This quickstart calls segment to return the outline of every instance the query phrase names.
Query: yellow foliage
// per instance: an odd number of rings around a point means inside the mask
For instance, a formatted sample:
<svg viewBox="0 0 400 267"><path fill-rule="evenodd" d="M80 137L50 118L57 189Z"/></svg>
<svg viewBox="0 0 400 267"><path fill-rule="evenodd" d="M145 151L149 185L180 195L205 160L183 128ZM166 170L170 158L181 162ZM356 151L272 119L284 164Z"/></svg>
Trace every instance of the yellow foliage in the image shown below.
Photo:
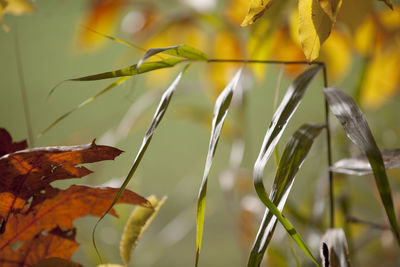
<svg viewBox="0 0 400 267"><path fill-rule="evenodd" d="M166 26L158 32L153 35L145 45L146 48L157 48L177 45L182 44L186 44L195 47L202 51L207 51L208 40L206 34L203 29L196 24L193 20L184 18L177 20ZM151 85L150 88L163 87L167 84L169 79L176 70L171 69L167 69L162 71L156 72L151 72L146 75L147 82Z"/></svg>
<svg viewBox="0 0 400 267"><path fill-rule="evenodd" d="M373 23L373 21L371 17L367 18L364 23L359 27L358 28L354 35L354 40L353 42L354 46L358 52L364 56L366 56L372 53L374 45L375 39L375 27Z"/></svg>
<svg viewBox="0 0 400 267"><path fill-rule="evenodd" d="M251 0L250 5L248 12L241 25L242 27L247 26L253 24L256 20L262 16L266 9L268 9L274 1L275 0Z"/></svg>
<svg viewBox="0 0 400 267"><path fill-rule="evenodd" d="M322 44L328 37L332 29L333 23L329 17L322 9L320 5L317 0L299 0L299 39L304 53L307 61L311 62L317 58L318 58L320 50Z"/></svg>
<svg viewBox="0 0 400 267"><path fill-rule="evenodd" d="M239 25L242 21L243 19L246 15L246 9L242 7L247 5L249 1L247 0L230 0L227 6L224 10L224 12L226 16L230 21L236 25Z"/></svg>
<svg viewBox="0 0 400 267"><path fill-rule="evenodd" d="M342 0L319 0L320 5L322 9L329 17L334 24L336 21L336 17L339 11L342 4Z"/></svg>
<svg viewBox="0 0 400 267"><path fill-rule="evenodd" d="M351 32L355 32L361 24L363 24L367 16L371 11L373 7L373 3L376 0L344 0L339 13L337 20L347 26Z"/></svg>
<svg viewBox="0 0 400 267"><path fill-rule="evenodd" d="M27 0L0 0L0 23L1 23L4 30L7 31L9 30L8 26L3 22L2 18L4 14L20 15L33 13L34 9L33 5Z"/></svg>
<svg viewBox="0 0 400 267"><path fill-rule="evenodd" d="M224 30L216 33L213 39L212 48L213 50L212 55L218 58L225 59L239 59L243 58L243 54L242 49L240 43L234 34L228 31ZM211 89L211 96L214 100L226 86L232 78L232 76L237 70L238 64L232 63L216 63L211 65L208 69L208 74L210 77L212 82Z"/></svg>
<svg viewBox="0 0 400 267"><path fill-rule="evenodd" d="M361 97L361 102L364 107L373 109L377 108L390 98L395 95L400 79L400 72L399 68L400 64L400 47L397 45L391 45L383 49L377 48L367 68L365 78L362 84Z"/></svg>
<svg viewBox="0 0 400 267"><path fill-rule="evenodd" d="M277 33L275 38L274 43L273 53L272 53L277 60L290 61L300 61L304 60L304 55L302 50L298 43L294 41L296 39L291 38L290 31L288 27L282 27ZM298 75L305 69L305 65L288 65L284 68L289 74L294 75Z"/></svg>
<svg viewBox="0 0 400 267"><path fill-rule="evenodd" d="M119 13L121 9L125 3L125 0L116 0L114 1L95 1L89 9L85 15L83 21L80 21L79 24L87 27L103 34L110 35L115 27ZM100 35L87 30L86 28L79 26L79 30L77 38L77 43L79 47L83 51L90 51L95 50L99 48L104 44L107 39Z"/></svg>
<svg viewBox="0 0 400 267"><path fill-rule="evenodd" d="M254 26L253 31L250 36L247 42L247 51L249 58L257 60L263 60L268 59L271 53L273 47L274 39L275 35L271 33L272 29L271 24L268 20L262 19L258 24ZM266 64L252 64L248 67L250 67L255 75L257 81L262 82L264 81L265 73L267 66Z"/></svg>
<svg viewBox="0 0 400 267"><path fill-rule="evenodd" d="M352 63L352 52L350 47L349 42L344 35L337 31L333 31L329 39L325 43L321 50L321 61L325 62L327 66L327 73L330 80L335 80L337 81L343 79L348 72Z"/></svg>

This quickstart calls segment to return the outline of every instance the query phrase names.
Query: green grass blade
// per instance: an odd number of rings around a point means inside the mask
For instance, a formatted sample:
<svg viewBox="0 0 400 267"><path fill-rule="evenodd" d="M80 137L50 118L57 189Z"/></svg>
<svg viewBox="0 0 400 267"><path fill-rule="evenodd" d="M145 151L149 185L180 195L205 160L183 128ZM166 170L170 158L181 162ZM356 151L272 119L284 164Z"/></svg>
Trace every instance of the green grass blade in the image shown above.
<svg viewBox="0 0 400 267"><path fill-rule="evenodd" d="M349 267L351 266L349 257L349 253L348 246L345 234L342 228L334 228L332 229L328 229L323 236L321 242L321 248L320 252L322 261L324 267Z"/></svg>
<svg viewBox="0 0 400 267"><path fill-rule="evenodd" d="M53 94L56 89L64 82L69 81L93 81L105 79L116 78L120 77L133 76L144 73L159 69L168 68L172 67L183 61L182 59L174 58L170 58L162 60L151 62L144 62L138 69L136 64L128 67L113 71L92 75L76 78L69 79L62 82L56 85L49 93L48 97Z"/></svg>
<svg viewBox="0 0 400 267"><path fill-rule="evenodd" d="M347 136L353 142L360 148L367 157L372 169L380 196L390 223L394 236L400 246L400 232L395 213L393 203L391 189L387 176L383 159L380 151L377 145L366 120L363 114L351 97L342 91L334 87L324 88L324 93L332 112L338 119L342 125Z"/></svg>
<svg viewBox="0 0 400 267"><path fill-rule="evenodd" d="M227 114L229 109L233 94L237 86L241 73L241 68L231 81L221 93L218 97L215 104L209 146L201 186L199 192L197 203L196 235L196 258L195 265L198 266L199 257L201 248L204 221L205 207L205 203L207 188L207 184L209 173L211 168L212 162L216 149L222 128Z"/></svg>
<svg viewBox="0 0 400 267"><path fill-rule="evenodd" d="M81 26L85 28L85 29L95 34L99 35L103 37L119 43L127 46L133 48L146 52L146 49L135 44L109 35L104 34L93 29L87 26L83 25Z"/></svg>
<svg viewBox="0 0 400 267"><path fill-rule="evenodd" d="M141 161L150 143L154 133L158 125L161 121L169 105L170 101L177 86L184 72L185 72L189 65L186 65L183 71L179 73L179 74L162 96L160 102L151 122L150 126L145 135L143 139L142 144L135 158L131 168L128 174L120 188L117 193L113 201L109 207L103 215L99 219L96 223L92 232L92 236L93 244L99 257L100 257L96 246L94 237L96 228L99 223L108 213L111 210L118 200L133 176Z"/></svg>
<svg viewBox="0 0 400 267"><path fill-rule="evenodd" d="M287 144L280 160L272 189L270 194L272 202L276 205L281 213L282 211L292 187L296 174L307 155L312 145L314 140L325 126L320 124L305 124L295 132ZM276 217L267 208L251 251L248 266L257 266L260 264L267 247L272 237L277 221Z"/></svg>
<svg viewBox="0 0 400 267"><path fill-rule="evenodd" d="M371 165L369 163L368 159L365 155L361 155L356 157L343 159L337 162L331 167L331 171L338 173L348 174L353 175L359 175L359 176L368 174L372 173ZM400 168L400 149L395 149L391 150L382 150L381 153L384 161L385 169L391 169Z"/></svg>
<svg viewBox="0 0 400 267"><path fill-rule="evenodd" d="M153 195L147 198L151 204L153 208L145 207L136 207L131 214L125 226L124 231L121 238L120 247L120 254L122 259L126 266L128 266L132 252L136 246L138 241L143 233L147 228L158 212L160 208L166 201L166 197L159 200Z"/></svg>
<svg viewBox="0 0 400 267"><path fill-rule="evenodd" d="M314 258L305 244L289 221L283 217L278 208L272 203L267 194L262 179L265 166L267 162L274 150L288 122L294 113L300 103L305 92L312 80L322 68L320 65L309 69L296 78L294 82L291 84L282 101L275 113L272 119L270 126L267 131L258 157L255 164L253 176L255 189L260 199L282 224L300 248L315 262L316 262Z"/></svg>
<svg viewBox="0 0 400 267"><path fill-rule="evenodd" d="M61 121L71 114L72 113L77 110L88 104L100 96L104 94L116 86L121 84L123 83L130 78L132 78L129 76L124 76L126 77L121 77L95 95L87 99L77 106L69 111L65 113L58 118L45 129L37 136L39 137L46 133Z"/></svg>
<svg viewBox="0 0 400 267"><path fill-rule="evenodd" d="M148 50L145 54L139 61L136 68L140 68L145 61L149 58L160 53L166 54L191 60L200 61L207 61L208 59L207 55L199 50L195 48L185 44L181 45L179 45L167 47L159 48L152 48Z"/></svg>

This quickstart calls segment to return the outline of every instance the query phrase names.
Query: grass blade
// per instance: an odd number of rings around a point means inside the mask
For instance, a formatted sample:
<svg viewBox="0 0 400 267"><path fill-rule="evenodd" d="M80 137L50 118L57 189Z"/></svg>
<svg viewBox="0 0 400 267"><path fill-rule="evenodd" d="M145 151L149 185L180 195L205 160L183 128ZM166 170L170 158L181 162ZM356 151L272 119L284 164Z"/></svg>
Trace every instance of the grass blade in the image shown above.
<svg viewBox="0 0 400 267"><path fill-rule="evenodd" d="M297 108L306 90L314 77L315 77L322 67L318 66L309 69L296 78L289 88L274 115L270 126L267 131L258 157L255 164L253 178L256 191L260 199L282 224L300 248L317 264L316 260L314 258L305 244L289 221L283 217L278 208L272 203L267 194L262 179L265 166L276 146L288 122Z"/></svg>
<svg viewBox="0 0 400 267"><path fill-rule="evenodd" d="M400 231L398 226L394 209L390 185L387 176L383 159L380 151L377 145L366 120L363 114L351 97L342 91L334 87L324 88L324 93L332 112L338 119L342 125L348 138L359 147L367 157L372 169L380 196L390 223L394 236L400 246Z"/></svg>
<svg viewBox="0 0 400 267"><path fill-rule="evenodd" d="M198 266L199 257L200 253L203 230L205 209L205 201L207 188L207 184L209 173L211 168L212 162L216 149L222 128L231 102L234 91L237 86L241 73L241 68L231 81L221 93L218 97L215 104L209 146L201 186L199 192L197 203L196 233L196 260L195 265Z"/></svg>
<svg viewBox="0 0 400 267"><path fill-rule="evenodd" d="M129 76L124 76L126 77L121 77L95 95L87 99L77 106L69 111L65 113L58 118L45 129L37 136L40 137L51 129L61 121L75 111L81 108L87 104L91 102L97 98L110 90L116 86L121 84L123 83L130 78L132 78Z"/></svg>
<svg viewBox="0 0 400 267"><path fill-rule="evenodd" d="M143 233L147 228L158 212L160 208L166 201L166 197L159 200L153 195L147 198L151 204L153 208L145 207L136 207L131 214L125 226L124 231L121 238L120 247L120 251L121 257L126 266L128 266L132 252L136 246L138 241Z"/></svg>
<svg viewBox="0 0 400 267"><path fill-rule="evenodd" d="M133 43L120 39L116 37L111 36L106 34L104 34L93 29L87 26L83 25L82 26L82 27L91 32L95 34L99 35L103 37L119 43L127 46L133 48L143 51L146 51L146 49L139 46Z"/></svg>
<svg viewBox="0 0 400 267"><path fill-rule="evenodd" d="M372 173L371 165L369 163L368 159L365 155L361 155L353 158L346 158L341 160L337 162L331 167L331 171L338 173L348 174L353 175L359 175L359 176L368 174ZM384 161L385 169L389 169L400 168L400 149L396 149L392 150L382 150L381 153Z"/></svg>
<svg viewBox="0 0 400 267"><path fill-rule="evenodd" d="M326 231L322 238L321 245L321 250L320 252L324 267L347 267L351 266L349 256L348 246L345 234L342 228L331 228Z"/></svg>
<svg viewBox="0 0 400 267"><path fill-rule="evenodd" d="M149 58L157 54L161 53L166 54L177 57L198 61L207 61L208 59L207 55L195 48L188 45L182 44L184 45L179 45L167 47L159 48L152 48L148 50L147 51L143 57L141 58L137 64L136 68L139 69L144 62Z"/></svg>
<svg viewBox="0 0 400 267"><path fill-rule="evenodd" d="M48 97L53 94L56 89L64 82L69 81L93 81L105 79L116 78L120 77L129 76L129 77L148 72L159 69L172 67L178 64L184 60L176 58L169 58L163 60L151 62L144 62L138 69L136 64L128 67L113 71L92 75L76 78L68 79L61 82L51 89L49 93Z"/></svg>
<svg viewBox="0 0 400 267"><path fill-rule="evenodd" d="M320 124L305 124L295 132L287 144L280 160L272 189L270 194L272 202L277 206L281 213L288 197L296 175L298 171L309 151L312 145L314 140L325 126ZM272 237L277 221L276 217L267 208L251 251L248 266L258 266L261 262L267 247Z"/></svg>
<svg viewBox="0 0 400 267"><path fill-rule="evenodd" d="M158 125L161 121L169 105L170 101L177 86L183 74L190 65L186 65L183 71L179 73L179 74L162 96L159 104L149 128L146 133L143 139L142 144L135 158L131 168L128 174L120 188L117 193L113 201L110 206L106 211L99 219L95 225L93 230L92 235L93 244L97 253L100 258L95 242L94 236L96 228L99 223L108 213L113 207L118 200L133 176L141 161L147 148L150 143L154 133Z"/></svg>

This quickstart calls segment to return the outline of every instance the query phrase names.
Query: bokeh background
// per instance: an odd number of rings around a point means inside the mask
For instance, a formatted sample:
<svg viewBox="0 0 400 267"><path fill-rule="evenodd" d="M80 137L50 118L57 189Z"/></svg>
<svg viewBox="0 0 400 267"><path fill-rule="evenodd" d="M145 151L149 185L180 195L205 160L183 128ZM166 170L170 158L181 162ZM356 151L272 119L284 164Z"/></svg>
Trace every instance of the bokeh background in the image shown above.
<svg viewBox="0 0 400 267"><path fill-rule="evenodd" d="M137 76L73 113L39 138L35 137L58 117L107 86L111 81L63 83L49 99L48 92L62 80L108 71L135 64L144 53L140 50L131 48L89 31L85 27L132 42L144 48L159 47L186 43L198 48L215 58L237 58L305 60L295 35L295 1L278 6L250 28L240 28L240 23L247 11L247 1L174 1L82 1L40 0L31 5L22 16L3 14L3 29L0 33L0 126L6 128L16 140L27 139L27 129L23 108L28 108L34 135L34 146L69 145L89 143L96 137L97 143L115 146L126 151L114 161L93 164L88 167L96 172L83 179L56 183L55 186L66 187L71 183L119 186L127 174L156 108L160 96L183 66ZM214 99L241 65L194 63L186 73L129 188L142 195L168 196L168 200L142 238L132 257L131 266L191 266L195 258L195 206L207 151ZM263 211L252 186L252 168L273 113L276 88L280 100L294 77L307 67L259 66L246 66L241 85L245 95L243 102L237 100L229 114L210 175L206 207L206 218L201 261L202 266L244 266ZM392 12L377 2L357 23L343 19L323 48L320 59L328 63L329 84L337 86L352 95L363 108L379 146L387 149L400 147L399 85L400 41L400 8L397 1ZM337 224L352 232L348 239L354 266L400 265L398 250L389 230L377 229L368 224L345 222L348 215L387 226L372 176L361 177L336 175L335 187L337 203ZM284 213L289 217L312 248L318 251L319 239L327 227L326 138L321 134L298 174ZM321 75L316 78L289 125L279 145L281 152L290 135L304 122L324 122L322 79ZM133 207L119 205L119 219L107 217L98 228L96 239L104 260L111 263L121 263L119 256L119 240L124 225ZM264 262L269 266L294 266L296 256L305 264L307 260L279 225ZM75 221L80 247L72 259L86 266L95 266L98 262L91 240L91 232L97 219L88 217ZM332 118L334 160L356 155L360 152L346 139L336 120ZM235 140L245 143L243 158L239 168L229 174L231 148ZM400 196L399 171L390 169L389 175L398 212ZM273 180L275 167L272 158L265 171L265 182L269 189ZM127 135L118 139L112 134L120 126L125 126ZM26 88L28 106L23 104L21 92L21 78ZM23 70L18 72L16 52L18 46ZM348 208L346 215L343 206Z"/></svg>

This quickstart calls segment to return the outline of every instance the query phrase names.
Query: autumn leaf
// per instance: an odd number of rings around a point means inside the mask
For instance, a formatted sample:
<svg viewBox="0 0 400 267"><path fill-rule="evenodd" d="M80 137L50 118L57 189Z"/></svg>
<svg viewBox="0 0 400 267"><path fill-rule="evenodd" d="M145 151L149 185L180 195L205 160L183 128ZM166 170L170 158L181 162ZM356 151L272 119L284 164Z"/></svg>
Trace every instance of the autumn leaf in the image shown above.
<svg viewBox="0 0 400 267"><path fill-rule="evenodd" d="M91 173L87 168L77 165L104 160L111 160L123 152L113 147L96 145L94 141L90 144L77 146L60 146L29 149L12 152L21 146L25 146L23 142L14 143L6 130L0 129L0 148L4 153L11 152L0 158L0 212L1 223L0 246L0 265L8 267L27 266L72 266L81 266L69 260L72 255L79 245L75 240L75 234L76 230L73 225L75 219L88 215L101 217L112 202L119 188L105 188L80 185L73 185L64 190L53 188L50 183L56 180L71 178L79 178ZM117 203L124 203L140 205L145 207L152 208L151 203L139 195L126 189L121 195ZM110 209L109 213L117 217L115 210Z"/></svg>
<svg viewBox="0 0 400 267"><path fill-rule="evenodd" d="M275 0L251 0L250 5L248 12L241 25L243 27L253 24L257 19L261 17L266 10L271 6L274 1Z"/></svg>
<svg viewBox="0 0 400 267"><path fill-rule="evenodd" d="M90 144L75 146L62 146L46 147L23 150L8 154L0 158L0 188L0 222L3 228L10 214L13 210L22 209L28 199L49 187L49 185L52 181L72 178L80 178L91 173L91 171L83 166L77 167L76 165L114 159L117 156L123 151L112 147L104 146L97 146L94 141ZM2 140L9 140L4 131Z"/></svg>
<svg viewBox="0 0 400 267"><path fill-rule="evenodd" d="M118 188L102 188L79 185L73 185L65 190L50 188L44 193L34 197L30 208L27 212L21 213L12 213L10 217L5 231L0 237L0 256L2 250L7 246L18 240L29 240L42 231L47 230L47 231L57 227L64 229L72 229L74 220L89 214L95 216L100 217L109 206L117 193ZM151 208L151 204L144 198L129 190L125 190L119 199L117 203L125 203L142 205ZM115 210L111 209L109 213L116 216ZM35 201L37 197L40 201Z"/></svg>
<svg viewBox="0 0 400 267"><path fill-rule="evenodd" d="M13 142L11 136L6 129L2 128L0 128L0 157L6 154L11 153L16 151L25 149L27 146L27 141L25 140L18 142Z"/></svg>
<svg viewBox="0 0 400 267"><path fill-rule="evenodd" d="M329 17L333 23L335 23L338 12L339 11L342 4L342 0L319 0L319 3L322 9Z"/></svg>
<svg viewBox="0 0 400 267"><path fill-rule="evenodd" d="M323 43L328 37L332 29L333 23L329 16L324 12L317 0L299 0L298 8L299 12L299 40L307 61L311 62L318 58L320 49Z"/></svg>
<svg viewBox="0 0 400 267"><path fill-rule="evenodd" d="M126 266L128 266L131 256L132 251L134 250L141 236L150 224L158 212L161 207L166 201L166 197L164 197L159 201L153 194L147 198L153 207L153 210L145 207L136 207L131 214L125 226L123 234L121 238L120 247L120 254L122 259Z"/></svg>
<svg viewBox="0 0 400 267"><path fill-rule="evenodd" d="M29 266L39 262L43 259L56 257L63 259L69 259L79 246L75 239L76 232L75 229L64 231L57 227L46 234L44 232L37 235L32 239L23 243L18 249L14 250L9 246L4 249L0 253L0 262L1 266L6 267ZM79 266L79 264L67 261L72 266ZM54 264L50 266L55 266Z"/></svg>

